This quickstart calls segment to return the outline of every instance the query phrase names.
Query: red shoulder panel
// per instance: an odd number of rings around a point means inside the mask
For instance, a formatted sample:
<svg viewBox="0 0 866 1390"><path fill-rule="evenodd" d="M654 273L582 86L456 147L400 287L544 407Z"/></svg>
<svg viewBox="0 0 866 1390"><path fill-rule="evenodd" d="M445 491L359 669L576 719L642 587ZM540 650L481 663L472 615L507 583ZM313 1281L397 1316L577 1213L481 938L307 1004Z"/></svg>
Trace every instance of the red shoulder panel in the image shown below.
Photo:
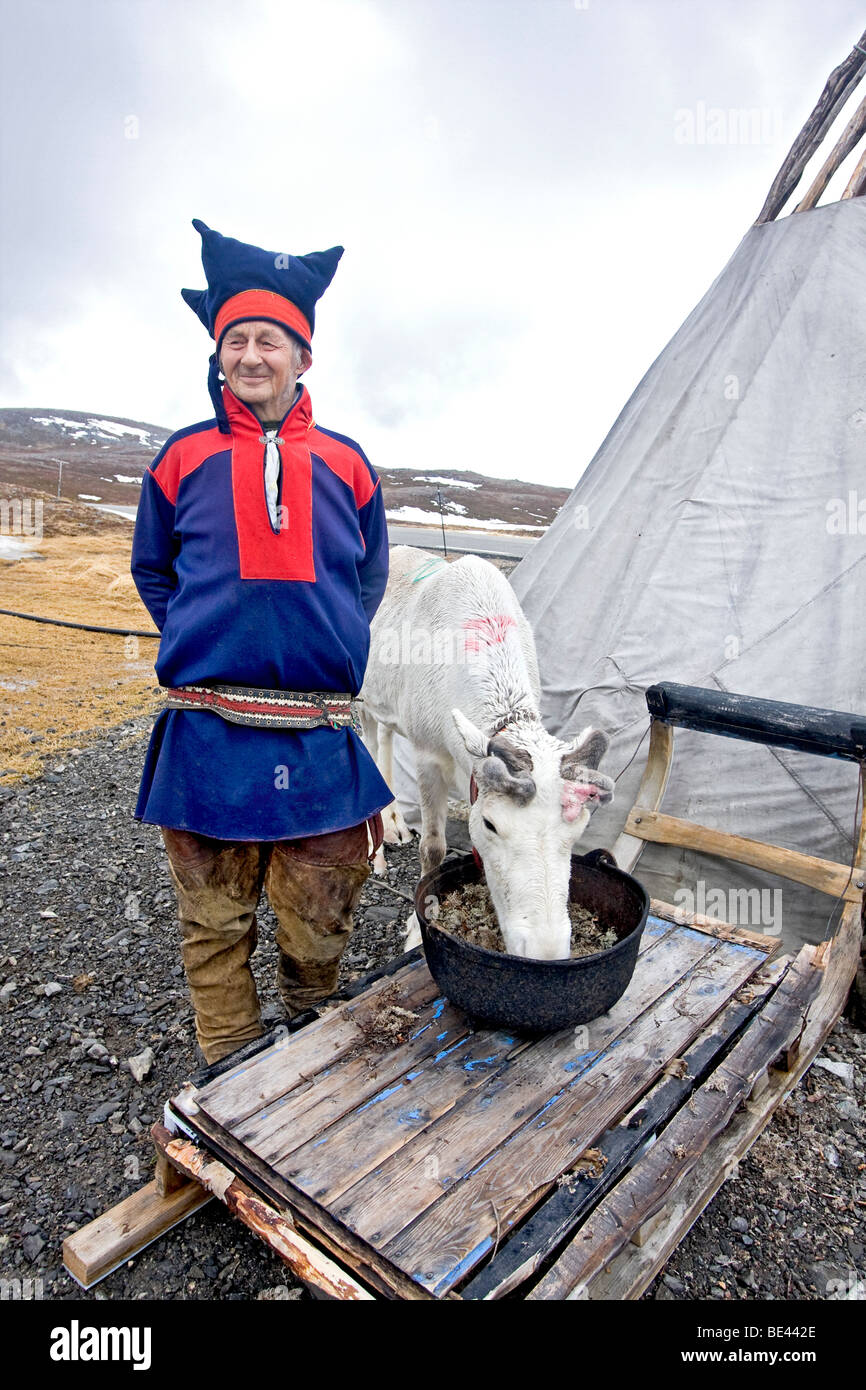
<svg viewBox="0 0 866 1390"><path fill-rule="evenodd" d="M175 506L181 481L200 466L207 458L231 449L231 437L221 433L217 427L187 434L170 444L157 465L152 471L155 479L166 498Z"/></svg>
<svg viewBox="0 0 866 1390"><path fill-rule="evenodd" d="M353 492L358 509L367 503L375 490L378 483L372 477L363 459L354 449L320 430L314 426L309 435L310 448Z"/></svg>

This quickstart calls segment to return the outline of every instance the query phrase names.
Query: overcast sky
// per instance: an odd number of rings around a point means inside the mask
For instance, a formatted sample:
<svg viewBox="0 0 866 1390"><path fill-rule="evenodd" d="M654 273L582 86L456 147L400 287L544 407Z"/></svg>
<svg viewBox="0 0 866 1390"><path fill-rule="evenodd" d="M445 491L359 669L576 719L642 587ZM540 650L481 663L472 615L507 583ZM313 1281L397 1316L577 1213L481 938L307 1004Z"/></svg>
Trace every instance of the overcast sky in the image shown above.
<svg viewBox="0 0 866 1390"><path fill-rule="evenodd" d="M211 342L178 291L204 286L194 215L225 234L278 251L301 253L342 243L347 251L317 314L313 367L306 378L318 421L359 440L376 467L458 468L572 486L642 375L720 270L757 214L776 170L826 81L864 29L863 6L852 0L432 0L0 0L2 27L2 405L77 409L180 428L211 414L205 383Z"/></svg>

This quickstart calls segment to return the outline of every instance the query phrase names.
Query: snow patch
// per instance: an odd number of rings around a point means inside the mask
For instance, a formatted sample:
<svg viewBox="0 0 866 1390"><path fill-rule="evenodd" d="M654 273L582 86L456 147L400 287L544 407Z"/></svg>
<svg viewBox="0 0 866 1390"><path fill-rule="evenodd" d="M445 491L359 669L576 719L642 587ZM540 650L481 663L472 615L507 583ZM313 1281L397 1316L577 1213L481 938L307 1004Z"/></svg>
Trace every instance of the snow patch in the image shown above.
<svg viewBox="0 0 866 1390"><path fill-rule="evenodd" d="M127 426L111 420L94 417L89 417L85 426L80 422L57 416L31 417L35 423L46 425L57 425L70 432L73 438L82 438L95 433L114 439L130 436L137 439L140 444L157 449L162 447L164 440L155 439L151 431L138 427Z"/></svg>
<svg viewBox="0 0 866 1390"><path fill-rule="evenodd" d="M99 502L101 501L101 497L97 495L85 494L79 494L77 495L80 500Z"/></svg>
<svg viewBox="0 0 866 1390"><path fill-rule="evenodd" d="M88 418L88 427L101 433L119 437L124 435L137 436L140 443L150 445L152 441L151 431L134 427L126 426L110 420L93 418Z"/></svg>
<svg viewBox="0 0 866 1390"><path fill-rule="evenodd" d="M9 560L16 560L31 557L39 553L33 549L28 541L14 537L0 535L0 559Z"/></svg>
<svg viewBox="0 0 866 1390"><path fill-rule="evenodd" d="M483 484L469 482L451 477L432 475L413 475L413 480L446 485L475 490L480 489Z"/></svg>
<svg viewBox="0 0 866 1390"><path fill-rule="evenodd" d="M72 431L72 438L86 437L87 431L81 426L80 422L68 420L62 417L31 417L35 422L46 425L57 424L68 430Z"/></svg>

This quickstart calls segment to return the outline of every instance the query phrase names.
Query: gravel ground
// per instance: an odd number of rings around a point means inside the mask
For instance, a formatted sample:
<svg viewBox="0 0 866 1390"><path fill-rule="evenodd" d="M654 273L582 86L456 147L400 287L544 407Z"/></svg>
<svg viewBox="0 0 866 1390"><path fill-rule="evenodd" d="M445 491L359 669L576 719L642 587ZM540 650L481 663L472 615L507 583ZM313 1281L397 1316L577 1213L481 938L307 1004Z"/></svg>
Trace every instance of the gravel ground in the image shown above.
<svg viewBox="0 0 866 1390"><path fill-rule="evenodd" d="M85 1294L61 1268L62 1238L147 1182L154 1162L147 1129L183 1081L200 1067L179 956L174 900L157 829L138 825L131 816L151 720L139 719L106 732L96 744L69 752L40 777L0 788L0 862L5 870L0 909L0 1019L5 1067L0 1096L0 1279L34 1278L43 1297L55 1299L201 1299L308 1298L275 1257L214 1201ZM815 1299L866 1296L866 1155L864 1151L866 1036L841 1021L822 1055L837 1071L813 1068L644 1296L665 1299ZM389 851L389 883L369 879L342 971L346 983L400 953L406 902L419 868L414 844ZM265 910L255 967L268 1022L282 1017L273 981L273 922ZM140 1059L138 1081L129 1069L129 1058Z"/></svg>

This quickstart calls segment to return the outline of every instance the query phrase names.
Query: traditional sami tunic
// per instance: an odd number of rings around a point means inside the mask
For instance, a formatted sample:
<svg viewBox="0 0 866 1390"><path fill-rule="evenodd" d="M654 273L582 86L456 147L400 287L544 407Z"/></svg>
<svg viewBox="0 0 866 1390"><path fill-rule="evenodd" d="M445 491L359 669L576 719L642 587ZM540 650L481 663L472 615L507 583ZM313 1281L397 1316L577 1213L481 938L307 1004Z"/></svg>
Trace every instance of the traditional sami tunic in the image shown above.
<svg viewBox="0 0 866 1390"><path fill-rule="evenodd" d="M139 594L162 635L155 670L163 687L220 683L264 689L358 694L369 653L369 624L383 596L388 573L388 545L384 506L379 479L357 443L314 424L308 391L303 386L279 428L278 527L273 526L266 501L264 427L251 410L225 385L223 399L231 434L221 433L214 418L173 434L145 474L133 541L132 572ZM164 710L153 728L135 814L138 820L224 839L267 841L324 833L358 824L394 799L360 738L349 728L265 729L229 723L212 710Z"/></svg>

